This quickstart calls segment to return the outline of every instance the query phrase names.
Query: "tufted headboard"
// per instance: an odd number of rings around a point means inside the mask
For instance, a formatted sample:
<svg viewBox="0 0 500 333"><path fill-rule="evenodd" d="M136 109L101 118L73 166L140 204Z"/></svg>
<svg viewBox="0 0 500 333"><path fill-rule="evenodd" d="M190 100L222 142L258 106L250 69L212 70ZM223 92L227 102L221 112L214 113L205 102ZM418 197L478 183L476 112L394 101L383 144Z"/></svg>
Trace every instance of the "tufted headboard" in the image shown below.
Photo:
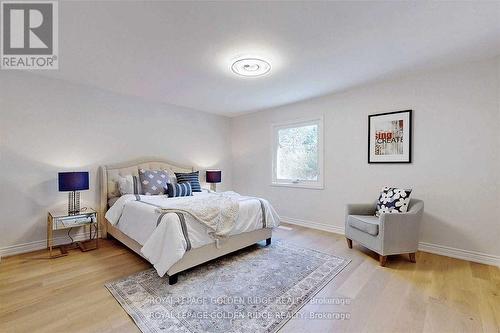
<svg viewBox="0 0 500 333"><path fill-rule="evenodd" d="M138 169L155 170L170 170L174 172L190 172L194 170L193 167L179 165L162 159L152 158L144 158L131 161L109 165L99 167L100 183L100 203L99 212L101 221L104 222L104 215L108 208L108 200L115 197L118 197L120 194L118 190L117 179L118 176L134 175L138 176Z"/></svg>

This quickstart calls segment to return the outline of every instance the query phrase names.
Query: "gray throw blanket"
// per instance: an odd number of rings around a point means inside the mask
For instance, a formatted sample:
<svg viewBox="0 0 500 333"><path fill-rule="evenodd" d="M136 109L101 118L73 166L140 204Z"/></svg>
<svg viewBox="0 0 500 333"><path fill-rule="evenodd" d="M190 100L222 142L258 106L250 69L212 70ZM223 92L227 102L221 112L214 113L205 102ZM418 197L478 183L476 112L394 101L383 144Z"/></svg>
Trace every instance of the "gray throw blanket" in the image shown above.
<svg viewBox="0 0 500 333"><path fill-rule="evenodd" d="M193 217L195 220L209 228L211 234L217 238L227 236L234 225L238 216L239 210L239 205L238 200L234 195L221 193L211 193L203 196L183 197L179 200L175 200L178 198L172 198L158 206L158 212L165 213L173 212L187 214Z"/></svg>

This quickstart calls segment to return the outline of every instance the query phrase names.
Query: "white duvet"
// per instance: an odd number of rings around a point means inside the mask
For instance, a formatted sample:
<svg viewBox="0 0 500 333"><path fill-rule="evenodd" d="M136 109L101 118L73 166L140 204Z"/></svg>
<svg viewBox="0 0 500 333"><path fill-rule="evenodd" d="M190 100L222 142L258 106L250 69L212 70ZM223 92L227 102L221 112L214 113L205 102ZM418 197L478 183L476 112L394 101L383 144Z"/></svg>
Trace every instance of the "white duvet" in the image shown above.
<svg viewBox="0 0 500 333"><path fill-rule="evenodd" d="M173 264L180 260L189 248L197 248L216 241L210 234L208 228L188 215L184 214L186 228L184 232L178 215L174 213L167 213L162 216L157 226L161 214L158 208L168 201L170 205L175 200L184 200L188 198L170 198L166 196L124 195L118 199L114 205L108 210L105 216L108 221L128 236L142 245L141 251L145 258L151 262L160 276L164 275ZM274 209L267 200L239 195L231 191L231 195L239 202L238 216L229 234L233 235L256 230L264 227L269 228L277 227L279 223L279 217ZM210 193L195 193L200 197L214 195ZM264 216L261 209L264 208Z"/></svg>

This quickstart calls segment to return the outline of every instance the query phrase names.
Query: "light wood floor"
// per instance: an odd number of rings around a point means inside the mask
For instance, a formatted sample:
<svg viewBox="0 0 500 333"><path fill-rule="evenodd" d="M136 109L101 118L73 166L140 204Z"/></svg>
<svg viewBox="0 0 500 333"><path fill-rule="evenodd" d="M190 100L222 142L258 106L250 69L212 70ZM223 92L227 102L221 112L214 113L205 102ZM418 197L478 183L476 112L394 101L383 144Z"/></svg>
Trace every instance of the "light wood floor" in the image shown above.
<svg viewBox="0 0 500 333"><path fill-rule="evenodd" d="M386 268L380 267L374 254L362 249L356 243L352 250L348 249L344 237L335 234L289 225L293 230L278 229L274 236L301 246L352 259L351 264L316 296L316 300L331 299L336 297L350 299L349 305L323 305L310 303L300 310L302 314L336 312L350 314L350 320L294 319L283 327L282 332L494 332L500 332L500 268L424 253L417 253L417 264L410 263L405 256L390 257ZM150 267L148 263L115 241L103 241L99 250L83 253L77 250L72 251L69 256L52 260L46 259L47 252L42 251L5 258L0 262L0 332L140 332L133 322L104 287L103 283Z"/></svg>

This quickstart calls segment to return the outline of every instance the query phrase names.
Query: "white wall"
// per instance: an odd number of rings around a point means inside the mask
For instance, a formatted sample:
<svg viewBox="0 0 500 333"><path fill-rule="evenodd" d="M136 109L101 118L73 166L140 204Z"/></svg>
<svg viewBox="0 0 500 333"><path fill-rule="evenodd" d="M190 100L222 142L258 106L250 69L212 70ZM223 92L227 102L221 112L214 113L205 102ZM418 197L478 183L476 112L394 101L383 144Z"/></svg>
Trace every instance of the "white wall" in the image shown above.
<svg viewBox="0 0 500 333"><path fill-rule="evenodd" d="M43 243L46 238L46 214L48 208L67 200L67 194L57 192L57 172L67 170L89 170L91 174L91 190L82 192L82 199L96 207L98 198L96 185L97 166L142 157L162 157L181 164L195 166L202 169L215 167L223 169L223 183L219 188L231 188L230 142L226 139L230 136L230 119L169 105L151 104L139 99L25 73L2 71L0 80L0 255L16 251L5 247L26 244L20 249L32 249Z"/></svg>
<svg viewBox="0 0 500 333"><path fill-rule="evenodd" d="M83 200L95 206L97 202L96 174L97 166L143 156L157 156L202 168L218 167L224 171L222 188L269 198L282 216L342 228L345 203L372 201L383 184L414 187L414 196L425 200L426 210L420 241L500 256L499 197L500 176L500 58L383 82L328 96L230 119L169 105L154 104L135 98L25 73L2 71L0 78L0 253L10 253L8 247L26 244L42 245L45 238L46 209L66 201L66 195L57 191L57 172L65 170L91 170L91 191L82 192ZM310 190L269 186L271 177L271 123L324 114L325 124L325 190ZM367 165L367 114L408 109L414 109L414 162L409 165Z"/></svg>
<svg viewBox="0 0 500 333"><path fill-rule="evenodd" d="M423 242L500 256L499 177L500 83L500 59L479 62L408 77L396 79L294 104L237 117L232 120L233 156L233 185L235 190L268 198L282 216L343 229L345 204L352 202L370 202L375 200L381 187L385 185L408 186L414 189L412 196L425 200L425 214L419 240ZM270 186L271 172L271 123L324 114L325 128L325 190L317 190L277 187ZM414 109L413 163L405 165L371 165L367 163L367 116L371 114L406 109Z"/></svg>

